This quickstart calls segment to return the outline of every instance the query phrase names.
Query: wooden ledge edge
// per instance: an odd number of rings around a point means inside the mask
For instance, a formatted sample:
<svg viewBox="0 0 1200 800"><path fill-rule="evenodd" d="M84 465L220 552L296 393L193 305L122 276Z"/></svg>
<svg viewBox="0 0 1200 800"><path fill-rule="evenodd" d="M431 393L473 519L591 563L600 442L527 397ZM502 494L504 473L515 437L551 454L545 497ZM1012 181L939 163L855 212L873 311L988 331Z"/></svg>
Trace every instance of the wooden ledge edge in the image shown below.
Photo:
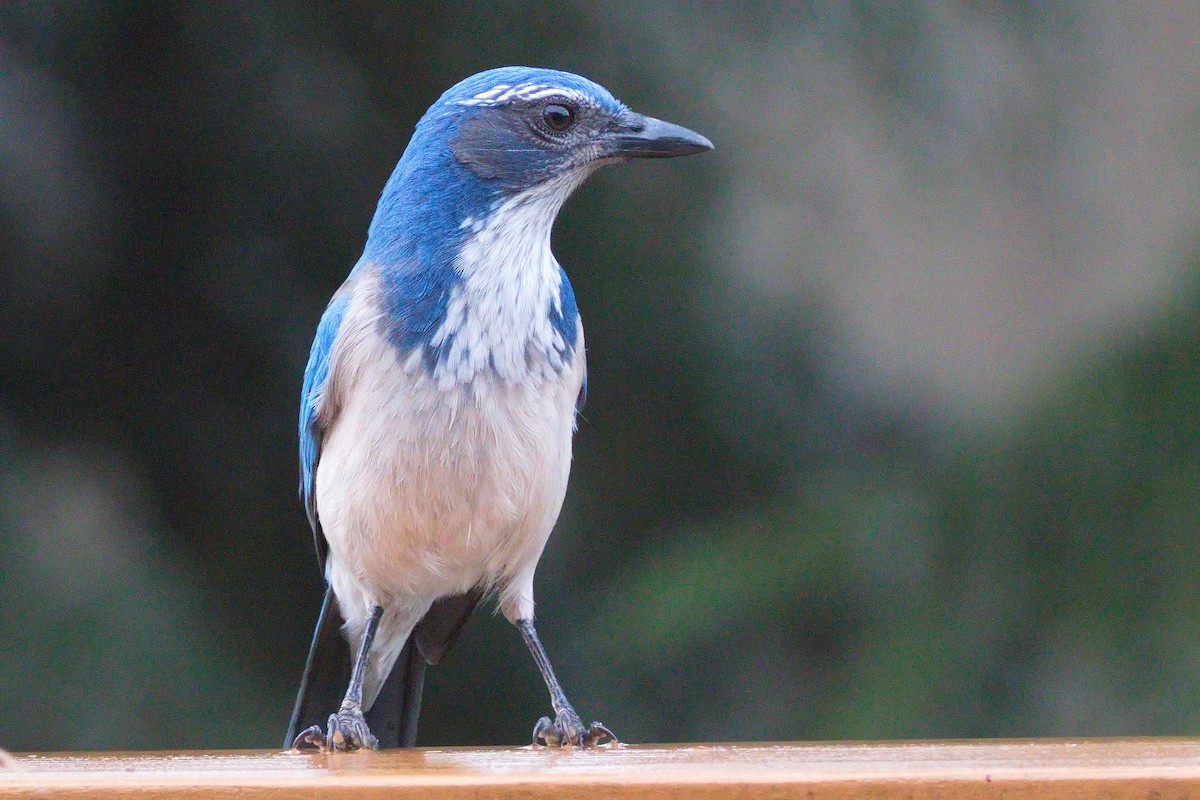
<svg viewBox="0 0 1200 800"><path fill-rule="evenodd" d="M107 798L153 794L166 797L237 796L247 798L318 796L325 800L344 797L467 796L530 798L563 789L585 788L620 797L694 797L698 796L775 797L806 788L813 797L987 797L1074 798L1099 795L1115 797L1200 796L1200 738L1156 737L1152 738L630 745L585 751L532 748L427 748L332 755L278 751L233 751L11 754L0 769L0 798L52 793L63 796Z"/></svg>

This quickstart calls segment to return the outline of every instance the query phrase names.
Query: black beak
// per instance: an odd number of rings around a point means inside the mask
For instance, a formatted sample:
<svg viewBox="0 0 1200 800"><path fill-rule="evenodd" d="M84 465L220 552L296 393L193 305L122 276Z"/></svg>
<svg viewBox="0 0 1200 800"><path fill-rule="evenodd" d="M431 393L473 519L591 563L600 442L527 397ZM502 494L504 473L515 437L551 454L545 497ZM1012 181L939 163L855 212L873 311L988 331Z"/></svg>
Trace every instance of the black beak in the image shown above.
<svg viewBox="0 0 1200 800"><path fill-rule="evenodd" d="M625 111L618 119L616 128L606 135L606 155L611 157L664 158L690 155L711 150L715 147L707 138L684 127L629 111Z"/></svg>

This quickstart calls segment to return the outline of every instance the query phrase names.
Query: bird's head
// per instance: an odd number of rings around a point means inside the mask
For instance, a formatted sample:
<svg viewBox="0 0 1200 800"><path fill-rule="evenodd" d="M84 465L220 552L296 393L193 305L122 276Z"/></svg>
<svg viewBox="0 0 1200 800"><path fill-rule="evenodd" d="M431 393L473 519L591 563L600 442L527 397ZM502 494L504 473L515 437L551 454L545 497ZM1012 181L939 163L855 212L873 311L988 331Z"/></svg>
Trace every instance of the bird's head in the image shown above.
<svg viewBox="0 0 1200 800"><path fill-rule="evenodd" d="M422 231L435 232L445 242L446 226L484 218L492 207L519 195L544 197L551 220L566 197L599 165L629 158L661 158L688 155L713 149L707 138L680 126L638 114L621 103L605 88L581 76L556 70L506 66L472 75L446 91L423 116L383 195L370 236L380 244L408 239Z"/></svg>
<svg viewBox="0 0 1200 800"><path fill-rule="evenodd" d="M506 193L516 193L569 173L582 171L585 175L604 161L632 157L671 157L701 152L713 148L706 138L684 128L634 113L603 87L583 77L554 70L509 67L487 71L468 78L447 91L418 125L418 138L430 133L448 145L456 160L484 181L495 182Z"/></svg>

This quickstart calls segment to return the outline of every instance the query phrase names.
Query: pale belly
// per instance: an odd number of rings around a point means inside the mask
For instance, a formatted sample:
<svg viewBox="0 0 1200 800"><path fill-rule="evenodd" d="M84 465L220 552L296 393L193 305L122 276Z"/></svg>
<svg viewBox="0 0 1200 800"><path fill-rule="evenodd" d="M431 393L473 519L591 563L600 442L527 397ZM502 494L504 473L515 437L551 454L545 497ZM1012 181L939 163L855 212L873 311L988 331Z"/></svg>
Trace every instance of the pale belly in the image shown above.
<svg viewBox="0 0 1200 800"><path fill-rule="evenodd" d="M483 584L497 588L506 616L532 610L532 573L560 510L569 474L575 399L582 379L582 364L569 365L560 376L537 385L506 386L489 377L478 377L469 386L440 390L421 372L411 373L393 359L374 360L374 368L359 374L352 391L343 394L335 419L324 440L316 478L318 515L331 552L330 578L347 620L364 614L371 603L420 611L437 598Z"/></svg>

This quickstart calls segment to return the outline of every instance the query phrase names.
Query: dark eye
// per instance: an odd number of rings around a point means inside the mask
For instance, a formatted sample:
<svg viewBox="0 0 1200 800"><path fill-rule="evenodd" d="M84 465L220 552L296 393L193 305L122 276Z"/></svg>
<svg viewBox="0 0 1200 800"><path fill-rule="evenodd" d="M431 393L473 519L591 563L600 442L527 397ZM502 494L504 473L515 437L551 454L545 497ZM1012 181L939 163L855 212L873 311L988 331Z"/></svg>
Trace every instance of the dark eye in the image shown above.
<svg viewBox="0 0 1200 800"><path fill-rule="evenodd" d="M552 103L545 106L542 110L542 118L547 127L554 132L564 132L574 123L574 111L568 107L561 104Z"/></svg>

